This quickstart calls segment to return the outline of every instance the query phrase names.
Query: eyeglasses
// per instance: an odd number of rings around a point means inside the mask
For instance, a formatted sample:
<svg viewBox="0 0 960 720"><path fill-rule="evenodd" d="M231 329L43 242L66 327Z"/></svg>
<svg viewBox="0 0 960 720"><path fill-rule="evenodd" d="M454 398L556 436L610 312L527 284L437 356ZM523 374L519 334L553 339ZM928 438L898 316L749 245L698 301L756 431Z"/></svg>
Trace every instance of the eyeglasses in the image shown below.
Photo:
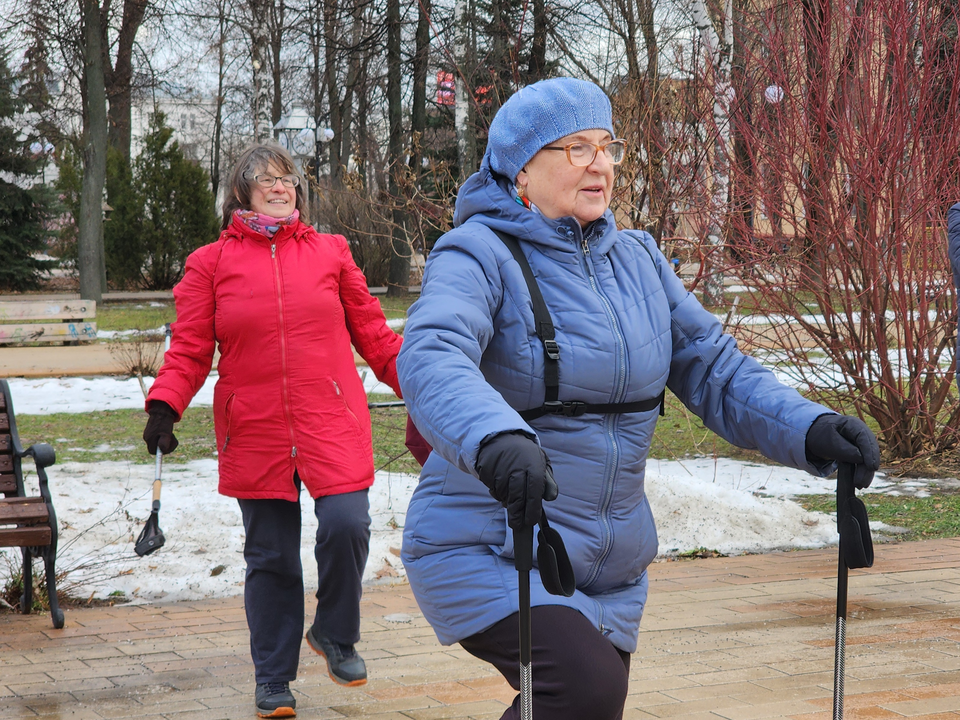
<svg viewBox="0 0 960 720"><path fill-rule="evenodd" d="M267 174L259 174L252 176L246 175L247 179L252 179L261 187L265 189L269 189L273 188L277 180L280 180L283 186L290 188L296 187L300 184L300 180L299 176L292 174L283 175L279 177Z"/></svg>
<svg viewBox="0 0 960 720"><path fill-rule="evenodd" d="M593 163L598 153L602 151L609 162L613 165L619 165L624 159L626 147L626 140L620 139L598 144L581 141L568 144L562 147L550 146L543 146L543 150L564 151L570 164L576 167L586 167Z"/></svg>

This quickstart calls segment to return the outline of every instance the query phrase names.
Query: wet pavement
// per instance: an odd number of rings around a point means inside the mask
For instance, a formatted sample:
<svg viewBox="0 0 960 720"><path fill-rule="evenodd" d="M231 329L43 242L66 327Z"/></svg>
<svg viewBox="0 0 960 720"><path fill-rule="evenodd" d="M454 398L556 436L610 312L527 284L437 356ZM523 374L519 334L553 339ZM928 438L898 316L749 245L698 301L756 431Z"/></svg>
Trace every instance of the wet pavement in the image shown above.
<svg viewBox="0 0 960 720"><path fill-rule="evenodd" d="M632 669L625 719L682 717L695 720L778 718L826 720L832 715L836 574L835 549L655 563L650 570L651 592ZM0 615L0 718L253 718L253 680L241 597L196 602L67 610L65 629L54 631L48 615ZM878 545L874 569L850 572L845 717L875 720L960 718L960 539ZM371 681L361 688L341 688L328 679L323 662L304 645L299 679L293 684L300 718L375 718L379 720L496 720L515 694L497 674L458 647L442 648L420 614L406 585L368 587L363 602L363 639L358 647L367 661Z"/></svg>

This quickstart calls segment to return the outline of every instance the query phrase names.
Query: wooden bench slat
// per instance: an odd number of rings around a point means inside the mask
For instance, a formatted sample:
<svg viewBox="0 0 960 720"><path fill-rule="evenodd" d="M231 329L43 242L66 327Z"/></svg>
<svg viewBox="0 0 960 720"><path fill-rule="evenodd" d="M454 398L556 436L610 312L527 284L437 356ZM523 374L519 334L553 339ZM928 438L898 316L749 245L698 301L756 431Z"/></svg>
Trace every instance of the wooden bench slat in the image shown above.
<svg viewBox="0 0 960 720"><path fill-rule="evenodd" d="M7 417L6 413L0 413L0 431L5 431L9 432L10 428L9 418Z"/></svg>
<svg viewBox="0 0 960 720"><path fill-rule="evenodd" d="M2 394L4 393L0 392L0 411L5 411L6 409L6 397Z"/></svg>
<svg viewBox="0 0 960 720"><path fill-rule="evenodd" d="M0 453L12 453L12 440L10 434L0 434Z"/></svg>
<svg viewBox="0 0 960 720"><path fill-rule="evenodd" d="M23 524L35 524L47 521L49 516L45 502L34 502L22 503L10 502L14 500L25 499L31 500L35 498L11 498L0 500L0 525Z"/></svg>
<svg viewBox="0 0 960 720"><path fill-rule="evenodd" d="M11 528L4 529L0 527L0 547L34 547L50 545L52 533L49 526L39 526L37 527Z"/></svg>
<svg viewBox="0 0 960 720"><path fill-rule="evenodd" d="M42 324L0 325L0 345L21 343L44 342L96 341L96 323L90 322L78 322L76 323Z"/></svg>
<svg viewBox="0 0 960 720"><path fill-rule="evenodd" d="M13 474L0 474L0 493L15 493L17 489L16 478Z"/></svg>
<svg viewBox="0 0 960 720"><path fill-rule="evenodd" d="M8 454L0 455L0 473L13 473L14 469L13 456Z"/></svg>
<svg viewBox="0 0 960 720"><path fill-rule="evenodd" d="M0 321L39 320L74 319L91 318L96 316L96 302L91 300L70 300L57 302L43 301L14 301L0 302Z"/></svg>

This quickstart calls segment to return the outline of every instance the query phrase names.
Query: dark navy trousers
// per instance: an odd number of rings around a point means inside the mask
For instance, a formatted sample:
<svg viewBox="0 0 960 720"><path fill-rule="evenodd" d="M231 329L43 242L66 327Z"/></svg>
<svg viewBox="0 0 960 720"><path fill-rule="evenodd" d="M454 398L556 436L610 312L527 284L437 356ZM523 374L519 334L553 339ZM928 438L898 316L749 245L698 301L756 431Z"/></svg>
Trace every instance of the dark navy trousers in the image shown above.
<svg viewBox="0 0 960 720"><path fill-rule="evenodd" d="M244 557L246 562L245 609L250 635L251 652L257 683L293 681L296 677L304 628L304 588L301 558L301 514L299 502L271 499L257 500L239 499L245 531ZM315 552L319 576L315 622L320 633L341 644L355 644L359 639L362 578L369 551L370 524L368 490L321 497L313 501L318 524Z"/></svg>

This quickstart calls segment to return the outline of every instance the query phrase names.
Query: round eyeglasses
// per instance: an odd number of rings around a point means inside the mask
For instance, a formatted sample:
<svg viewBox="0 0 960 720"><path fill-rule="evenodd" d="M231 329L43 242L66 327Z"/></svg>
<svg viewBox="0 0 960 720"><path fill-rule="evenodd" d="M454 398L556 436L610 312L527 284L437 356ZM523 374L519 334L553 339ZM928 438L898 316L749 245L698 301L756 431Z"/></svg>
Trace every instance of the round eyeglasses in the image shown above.
<svg viewBox="0 0 960 720"><path fill-rule="evenodd" d="M564 151L570 164L577 167L586 167L593 163L598 153L602 151L607 160L613 165L619 165L625 157L626 141L620 139L598 144L582 141L574 142L561 147L553 146L546 146L541 149L556 151Z"/></svg>
<svg viewBox="0 0 960 720"><path fill-rule="evenodd" d="M280 180L283 186L290 188L297 187L300 183L300 177L294 174L289 174L281 176L275 176L268 174L258 174L253 176L245 176L249 179L252 179L261 187L265 189L273 188L277 180Z"/></svg>

